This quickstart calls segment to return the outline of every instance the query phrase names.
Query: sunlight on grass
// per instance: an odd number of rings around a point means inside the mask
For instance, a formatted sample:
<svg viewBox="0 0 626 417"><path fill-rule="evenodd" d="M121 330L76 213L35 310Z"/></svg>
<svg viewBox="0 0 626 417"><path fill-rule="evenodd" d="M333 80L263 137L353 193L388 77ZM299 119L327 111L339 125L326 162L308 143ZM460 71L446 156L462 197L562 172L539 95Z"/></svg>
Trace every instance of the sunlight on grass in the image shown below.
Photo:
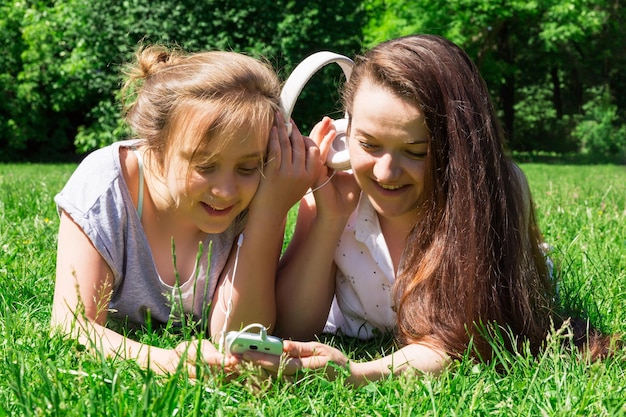
<svg viewBox="0 0 626 417"><path fill-rule="evenodd" d="M565 416L580 415L609 416L626 414L626 353L618 352L614 358L591 364L568 349L568 334L554 333L542 354L533 358L525 352L512 353L497 347L501 344L497 336L492 340L499 358L491 363L475 363L466 358L453 363L439 378L409 373L355 389L343 385L343 376L331 383L315 372L304 372L296 381L274 381L250 366L234 377L208 368L198 369L200 380L192 381L184 373L162 376L140 369L134 362L98 357L73 341L57 335L50 337L48 326L53 290L58 219L52 198L73 171L73 165L0 165L0 387L0 415L129 416L157 415L170 416L207 415L343 415L347 416L390 415L398 416L533 415ZM626 169L621 166L603 165L591 166L521 164L531 185L541 227L547 241L553 248L551 256L560 267L559 279L561 303L568 309L589 315L594 323L607 332L626 332ZM326 340L357 360L383 356L395 348L389 335L378 340L366 343L334 337ZM172 346L180 340L181 334L145 331L133 336L160 346ZM295 220L295 209L289 218L288 237Z"/></svg>
<svg viewBox="0 0 626 417"><path fill-rule="evenodd" d="M554 249L551 255L561 267L561 296L566 306L586 312L597 325L608 331L624 330L626 315L626 169L622 166L556 166L536 164L522 166L528 177L536 204L539 222L546 240Z"/></svg>

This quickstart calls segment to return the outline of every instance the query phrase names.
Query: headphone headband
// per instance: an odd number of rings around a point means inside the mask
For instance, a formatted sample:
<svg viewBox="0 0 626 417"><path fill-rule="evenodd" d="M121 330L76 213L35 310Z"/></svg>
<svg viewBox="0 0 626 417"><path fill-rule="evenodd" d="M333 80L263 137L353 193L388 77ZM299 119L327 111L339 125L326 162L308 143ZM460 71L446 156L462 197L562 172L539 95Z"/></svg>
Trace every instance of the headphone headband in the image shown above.
<svg viewBox="0 0 626 417"><path fill-rule="evenodd" d="M348 57L328 51L322 51L313 54L304 59L293 71L285 83L281 92L280 100L284 115L285 121L288 127L288 133L291 134L291 127L290 123L291 117L296 101L302 90L311 77L320 69L326 65L332 63L337 63L341 68L347 80L349 80L354 62Z"/></svg>

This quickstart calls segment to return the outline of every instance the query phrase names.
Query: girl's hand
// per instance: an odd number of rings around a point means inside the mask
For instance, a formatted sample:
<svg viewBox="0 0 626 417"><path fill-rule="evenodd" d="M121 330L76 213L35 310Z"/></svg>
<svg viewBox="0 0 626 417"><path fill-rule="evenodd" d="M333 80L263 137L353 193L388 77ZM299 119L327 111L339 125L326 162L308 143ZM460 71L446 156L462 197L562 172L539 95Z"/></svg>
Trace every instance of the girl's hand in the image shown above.
<svg viewBox="0 0 626 417"><path fill-rule="evenodd" d="M299 342L288 340L284 340L284 355L280 357L250 351L243 354L243 359L250 361L259 366L269 371L277 374L281 373L286 376L291 376L303 369L324 370L329 379L334 379L337 375L336 368L330 365L331 362L340 367L346 367L349 361L347 357L339 350L324 344L316 342Z"/></svg>
<svg viewBox="0 0 626 417"><path fill-rule="evenodd" d="M263 177L251 206L256 205L264 210L273 209L280 213L286 213L306 192L313 184L322 166L318 146L309 138L302 136L296 125L292 122L292 133L290 138L287 132L285 122L281 113L277 112L274 125L271 130L268 148L267 162L263 171Z"/></svg>
<svg viewBox="0 0 626 417"><path fill-rule="evenodd" d="M313 187L317 210L319 216L330 218L339 217L346 219L353 212L356 207L360 193L360 188L357 183L352 174L339 171L335 172L324 165L319 174ZM310 137L319 147L321 160L325 162L335 135L336 131L332 128L332 119L325 117L315 125L311 132Z"/></svg>
<svg viewBox="0 0 626 417"><path fill-rule="evenodd" d="M331 147L331 144L337 132L332 128L332 119L326 116L319 122L315 125L311 131L309 136L320 149L320 157L322 161L326 161L329 152Z"/></svg>
<svg viewBox="0 0 626 417"><path fill-rule="evenodd" d="M183 367L185 367L190 377L196 378L196 368L199 364L201 366L205 364L211 366L222 367L226 370L231 370L241 361L237 356L225 355L219 352L210 340L204 340L200 340L186 341L182 342L173 349L174 354L170 363L172 369L165 369L165 371L173 371L180 366L180 362L184 361Z"/></svg>

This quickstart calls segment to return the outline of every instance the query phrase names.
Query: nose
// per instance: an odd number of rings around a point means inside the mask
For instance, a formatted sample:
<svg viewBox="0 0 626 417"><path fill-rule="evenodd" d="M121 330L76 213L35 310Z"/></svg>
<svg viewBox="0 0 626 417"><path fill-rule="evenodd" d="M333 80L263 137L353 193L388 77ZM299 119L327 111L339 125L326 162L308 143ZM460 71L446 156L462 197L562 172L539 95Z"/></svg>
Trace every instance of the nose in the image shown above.
<svg viewBox="0 0 626 417"><path fill-rule="evenodd" d="M398 158L394 157L393 153L386 152L376 159L373 169L373 173L377 180L382 181L388 181L396 179L400 176L401 172L401 168L398 162Z"/></svg>
<svg viewBox="0 0 626 417"><path fill-rule="evenodd" d="M225 172L221 172L211 178L211 184L209 188L209 193L216 198L226 201L231 200L237 195L238 189L235 177L233 173Z"/></svg>

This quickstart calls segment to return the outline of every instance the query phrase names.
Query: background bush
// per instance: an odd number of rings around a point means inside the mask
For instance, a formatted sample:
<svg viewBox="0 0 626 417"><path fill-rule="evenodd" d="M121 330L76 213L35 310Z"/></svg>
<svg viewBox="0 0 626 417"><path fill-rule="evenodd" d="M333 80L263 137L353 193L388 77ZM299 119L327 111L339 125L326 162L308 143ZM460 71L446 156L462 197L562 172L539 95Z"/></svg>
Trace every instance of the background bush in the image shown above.
<svg viewBox="0 0 626 417"><path fill-rule="evenodd" d="M89 151L125 137L125 130L119 119L118 91L120 66L131 58L140 42L175 44L189 51L216 49L234 50L269 60L285 80L295 65L314 51L328 50L352 56L383 40L411 33L442 34L465 48L479 66L489 86L509 137L512 150L576 153L605 160L623 158L625 143L626 75L620 70L626 63L625 28L620 24L626 17L622 4L609 0L548 0L537 2L514 0L499 4L488 0L361 0L275 0L242 0L235 3L225 0L181 1L157 0L81 0L51 1L0 0L0 46L5 54L0 63L0 161L53 161L76 160ZM323 114L341 114L337 86L343 81L340 69L331 65L315 76L302 92L293 116L305 133Z"/></svg>

